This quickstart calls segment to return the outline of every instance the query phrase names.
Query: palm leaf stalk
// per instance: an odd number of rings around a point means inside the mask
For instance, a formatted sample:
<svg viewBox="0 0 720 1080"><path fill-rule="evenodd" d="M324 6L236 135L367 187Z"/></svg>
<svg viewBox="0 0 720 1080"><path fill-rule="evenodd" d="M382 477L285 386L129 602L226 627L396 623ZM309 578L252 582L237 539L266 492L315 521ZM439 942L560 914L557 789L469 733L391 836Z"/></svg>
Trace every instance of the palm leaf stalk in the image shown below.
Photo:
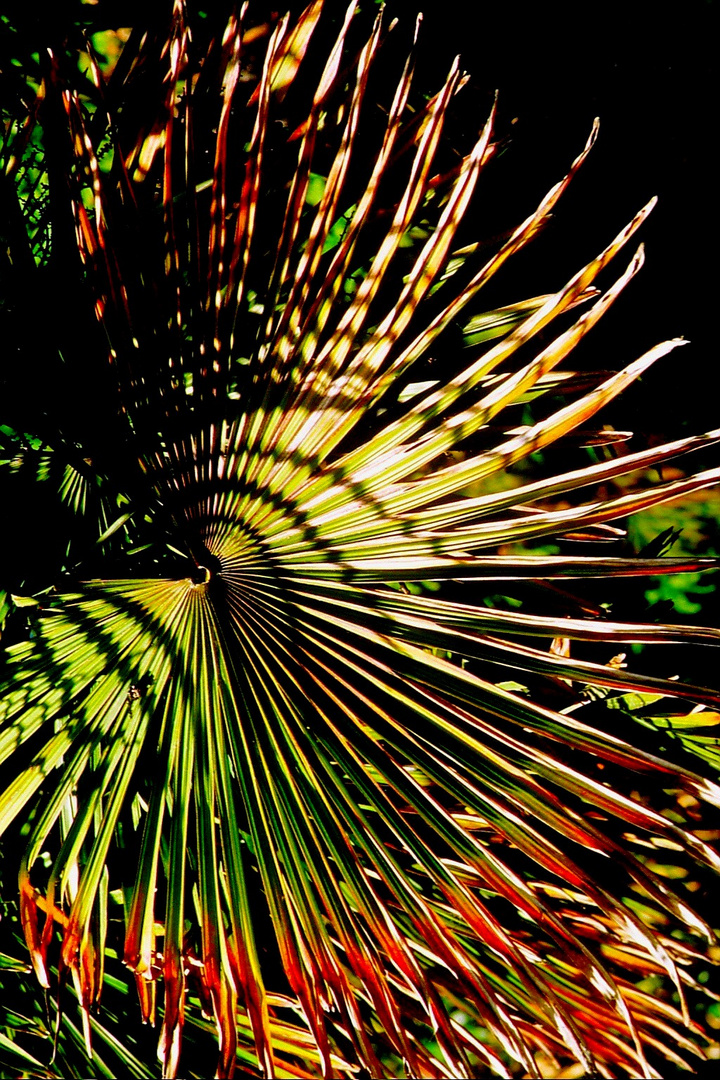
<svg viewBox="0 0 720 1080"><path fill-rule="evenodd" d="M220 1078L248 1065L247 1036L263 1076L539 1074L538 1050L603 1076L659 1076L657 1061L702 1053L685 1004L692 955L713 932L632 844L671 846L718 870L718 856L701 840L634 790L675 790L718 805L720 791L711 781L547 702L501 685L509 670L540 682L663 695L717 710L718 692L547 649L548 639L617 644L720 641L714 629L623 622L575 613L563 619L469 602L499 581L630 577L704 568L713 560L498 552L505 545L558 535L614 540L608 522L717 482L718 468L598 499L599 487L718 441L719 431L625 454L500 491L468 492L577 430L681 341L664 342L617 372L576 376L560 367L639 271L644 255L631 247L651 203L558 291L475 317L471 360L430 385L408 382L500 269L545 223L591 148L596 130L561 182L487 259L475 245L457 250L458 227L494 150L492 113L471 151L441 175L443 125L464 78L456 62L437 94L413 109L413 51L400 72L380 129L368 102L387 34L382 14L357 50L353 3L319 64L316 44L323 0L272 27L258 26L244 6L206 52L195 47L182 0L175 1L168 35L134 33L108 81L89 52L94 90L77 91L56 55L40 92L62 103L73 164L65 183L80 253L107 349L112 391L97 405L124 434L119 445L84 444L60 415L42 444L62 499L76 515L62 576L23 600L33 633L5 651L0 757L14 772L0 800L0 827L27 819L29 836L19 875L22 919L37 978L49 988L54 964L75 983L89 1045L102 986L110 897L124 889L125 962L135 975L144 1019L155 1019L157 985L164 987L160 1048L163 1076L177 1077L186 1008L197 997L217 1026ZM6 147L7 174L19 174L36 111ZM637 986L637 972L665 974L676 987L677 1005ZM415 582L463 582L469 601L409 588ZM549 406L541 418L520 426L517 404L531 394ZM432 221L423 243L407 244L420 215ZM627 260L610 285L597 286L610 262Z"/></svg>

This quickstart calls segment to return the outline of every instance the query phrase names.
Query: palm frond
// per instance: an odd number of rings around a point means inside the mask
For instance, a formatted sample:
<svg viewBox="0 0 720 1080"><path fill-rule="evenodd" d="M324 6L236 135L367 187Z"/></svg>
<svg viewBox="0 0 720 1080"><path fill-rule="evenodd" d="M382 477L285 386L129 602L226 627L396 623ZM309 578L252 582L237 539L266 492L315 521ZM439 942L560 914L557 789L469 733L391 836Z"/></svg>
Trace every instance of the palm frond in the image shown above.
<svg viewBox="0 0 720 1080"><path fill-rule="evenodd" d="M608 286L603 275L645 222L650 204L557 291L478 314L481 289L542 227L586 157L596 133L535 211L490 256L459 242L460 223L494 150L493 109L476 142L449 170L443 166L443 124L464 79L456 63L436 95L417 103L411 54L392 87L382 126L370 106L387 34L381 14L356 52L354 3L321 57L331 19L321 0L259 32L243 6L205 53L194 45L183 0L176 0L168 34L133 35L108 83L90 54L91 84L79 92L56 55L43 91L62 102L72 160L66 195L112 378L98 408L123 435L120 445L85 444L62 415L45 440L59 497L91 537L68 547L64 567L27 609L31 633L7 648L0 709L0 761L12 773L0 800L0 828L27 821L20 879L22 922L41 985L73 976L90 1055L107 945L109 891L124 888L124 961L136 977L144 1019L154 1019L156 983L164 986L160 1051L164 1077L178 1076L183 1025L204 1023L189 1005L198 1000L217 1027L220 1077L242 1066L270 1076L410 1076L539 1075L538 1050L604 1075L660 1076L656 1062L698 1052L699 1029L687 1012L689 941L712 938L712 930L646 861L642 845L671 845L717 871L720 861L711 846L662 809L662 792L674 789L718 806L720 790L708 777L641 748L632 737L579 720L574 686L667 696L717 710L718 690L611 665L597 653L547 649L552 637L585 644L718 642L717 630L495 608L478 602L497 581L631 577L714 567L713 559L517 553L506 546L558 535L616 540L606 523L718 481L718 469L621 490L609 484L720 440L720 430L629 453L495 490L477 488L572 434L681 341L664 342L614 373L556 372L641 269L641 247ZM475 338L470 359L422 381L422 367L445 332L462 321ZM676 987L677 1006L639 987L636 973L663 973ZM11 174L29 138L23 127L10 148ZM98 163L109 138L115 155L108 171ZM532 688L503 686L508 668ZM423 243L410 234L421 216L428 224ZM528 424L516 405L538 405Z"/></svg>

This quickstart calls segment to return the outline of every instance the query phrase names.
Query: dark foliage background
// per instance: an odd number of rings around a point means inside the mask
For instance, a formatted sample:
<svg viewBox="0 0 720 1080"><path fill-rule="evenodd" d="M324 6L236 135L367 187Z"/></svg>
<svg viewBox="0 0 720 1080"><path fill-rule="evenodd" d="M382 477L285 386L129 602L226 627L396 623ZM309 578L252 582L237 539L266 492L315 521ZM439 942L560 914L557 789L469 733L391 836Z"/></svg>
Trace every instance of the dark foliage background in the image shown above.
<svg viewBox="0 0 720 1080"><path fill-rule="evenodd" d="M717 411L707 389L712 376L714 283L711 265L718 242L717 219L711 212L716 175L712 135L717 111L716 44L718 37L718 4L712 0L690 0L684 4L626 3L583 4L463 3L459 0L426 3L423 47L427 63L443 66L457 48L474 81L463 106L467 123L484 114L488 90L499 90L498 132L510 136L492 212L529 203L557 176L558 170L584 139L595 115L601 119L600 137L592 156L562 205L552 242L543 245L542 261L585 256L653 194L660 202L643 233L648 257L647 266L610 321L592 338L595 350L621 347L638 352L663 337L686 336L693 344L623 399L627 417L669 435L689 426L697 430L717 425Z"/></svg>

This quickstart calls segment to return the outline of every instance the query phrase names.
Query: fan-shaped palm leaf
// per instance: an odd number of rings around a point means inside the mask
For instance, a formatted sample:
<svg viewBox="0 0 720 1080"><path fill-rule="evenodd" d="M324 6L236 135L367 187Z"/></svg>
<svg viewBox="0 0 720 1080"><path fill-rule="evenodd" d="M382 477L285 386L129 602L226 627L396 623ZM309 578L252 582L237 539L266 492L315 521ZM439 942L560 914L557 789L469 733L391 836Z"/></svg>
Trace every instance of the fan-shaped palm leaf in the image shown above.
<svg viewBox="0 0 720 1080"><path fill-rule="evenodd" d="M629 835L680 847L717 868L718 859L705 843L632 793L635 777L717 803L720 792L707 780L496 680L515 675L681 697L717 707L718 693L546 649L549 637L591 642L719 641L715 631L499 610L471 602L484 582L625 576L699 567L701 560L497 553L502 544L568 534L603 538L609 521L718 480L718 469L598 498L599 486L718 440L719 431L480 494L476 486L579 428L679 341L665 342L617 372L576 377L556 371L641 267L642 251L630 253L613 283L596 288L605 269L635 237L648 206L559 291L474 318L471 359L422 385L408 384L442 334L551 214L593 141L530 217L491 255L455 247L458 225L494 148L491 115L475 146L441 180L439 150L447 108L464 80L456 64L438 93L412 113L412 57L400 74L380 127L368 104L384 38L382 16L355 55L351 6L326 59L313 54L322 0L268 31L234 15L206 55L191 43L183 2L176 0L169 37L131 36L123 65L86 100L65 79L59 57L46 90L61 96L75 157L69 184L78 240L118 395L99 404L124 425L123 444L76 447L71 429L45 440L64 501L81 517L68 554L72 584L37 593L30 638L8 648L1 709L0 757L18 764L0 803L2 828L25 813L30 824L20 881L23 922L38 979L48 987L56 930L61 933L60 972L71 972L89 1025L102 984L109 890L125 886L125 962L135 974L145 1017L154 1017L155 985L164 984L161 1056L165 1076L176 1076L187 995L198 995L218 1024L221 1076L232 1075L240 1032L250 1030L264 1074L337 1075L359 1064L372 1075L473 1076L479 1066L508 1077L515 1063L535 1077L537 1048L579 1061L589 1073L659 1076L646 1054L696 1050L694 1038L682 1034L686 947L651 924L662 917L702 936L703 921L630 848ZM681 997L678 1009L635 986L636 970L667 973ZM413 581L467 582L467 597L410 590ZM523 426L514 405L531 392L549 405ZM299 1013L318 1046L315 1058L288 1019L288 1008ZM429 221L424 242L409 242L419 216ZM109 134L115 156L109 169L98 164ZM20 132L9 172L23 159ZM52 853L44 881L37 857Z"/></svg>

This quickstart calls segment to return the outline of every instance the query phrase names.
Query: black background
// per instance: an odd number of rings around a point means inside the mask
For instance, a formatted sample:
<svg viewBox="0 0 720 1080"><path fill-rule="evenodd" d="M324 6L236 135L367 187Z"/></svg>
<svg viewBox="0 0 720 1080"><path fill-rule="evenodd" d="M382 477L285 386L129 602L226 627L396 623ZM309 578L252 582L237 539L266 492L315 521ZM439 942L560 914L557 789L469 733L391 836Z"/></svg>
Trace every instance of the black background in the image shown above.
<svg viewBox="0 0 720 1080"><path fill-rule="evenodd" d="M425 15L421 44L424 65L441 75L457 51L472 80L460 109L467 124L482 125L495 90L499 91L497 134L508 139L503 155L490 168L496 172L495 213L517 223L563 173L586 139L594 117L600 117L600 135L591 155L558 208L555 223L539 243L536 261L548 270L537 291L554 288L601 249L649 198L657 194L659 203L639 236L646 244L647 264L601 327L594 331L594 350L603 367L618 367L665 338L684 337L692 343L668 356L626 396L619 419L634 429L667 436L718 427L716 376L717 247L716 173L718 4L712 0L686 0L681 4L635 3L465 3L460 0L432 0L423 5ZM405 20L411 16L414 4L390 5Z"/></svg>

